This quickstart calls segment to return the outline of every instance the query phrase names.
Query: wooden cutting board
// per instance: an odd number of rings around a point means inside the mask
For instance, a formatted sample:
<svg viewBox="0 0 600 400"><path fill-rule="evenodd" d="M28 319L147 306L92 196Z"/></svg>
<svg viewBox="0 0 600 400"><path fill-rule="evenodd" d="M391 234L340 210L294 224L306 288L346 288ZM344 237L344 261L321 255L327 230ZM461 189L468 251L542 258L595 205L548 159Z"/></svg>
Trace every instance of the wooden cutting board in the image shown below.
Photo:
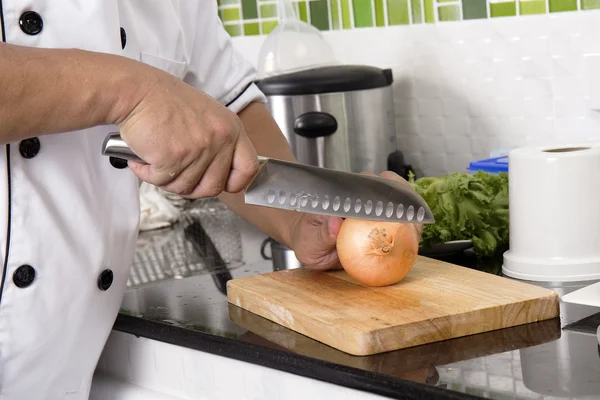
<svg viewBox="0 0 600 400"><path fill-rule="evenodd" d="M364 286L355 281L344 271L315 272L304 268L280 271L230 280L227 284L228 302L332 347L353 355L370 355L524 324L559 317L559 298L555 292L538 286L419 256L414 267L406 277L396 285L378 288Z"/></svg>

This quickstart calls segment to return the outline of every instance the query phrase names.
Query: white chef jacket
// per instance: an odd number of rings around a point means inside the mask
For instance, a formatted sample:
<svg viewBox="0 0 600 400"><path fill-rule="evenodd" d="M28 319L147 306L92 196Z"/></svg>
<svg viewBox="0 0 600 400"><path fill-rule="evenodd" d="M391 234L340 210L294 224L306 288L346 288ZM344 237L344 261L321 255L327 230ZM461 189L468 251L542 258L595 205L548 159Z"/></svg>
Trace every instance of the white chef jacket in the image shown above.
<svg viewBox="0 0 600 400"><path fill-rule="evenodd" d="M93 372L120 307L135 248L139 218L138 180L128 168L116 168L101 152L102 141L115 126L102 126L80 131L42 136L12 143L0 150L0 377L0 400L88 399ZM212 96L236 112L253 100L264 101L262 93L252 84L255 72L252 66L235 51L218 18L216 0L0 0L4 41L12 44L49 48L75 48L122 55L150 64L181 78Z"/></svg>

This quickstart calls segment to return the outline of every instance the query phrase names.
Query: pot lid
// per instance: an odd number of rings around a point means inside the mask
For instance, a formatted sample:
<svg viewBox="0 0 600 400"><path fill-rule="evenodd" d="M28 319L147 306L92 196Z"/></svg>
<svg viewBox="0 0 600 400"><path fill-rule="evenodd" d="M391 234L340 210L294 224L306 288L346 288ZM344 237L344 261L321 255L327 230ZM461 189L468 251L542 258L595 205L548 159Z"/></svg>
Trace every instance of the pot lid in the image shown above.
<svg viewBox="0 0 600 400"><path fill-rule="evenodd" d="M370 66L358 65L336 65L308 69L269 77L257 80L256 84L265 95L301 95L351 91L373 89L388 86L393 83L393 75L391 69L382 69Z"/></svg>

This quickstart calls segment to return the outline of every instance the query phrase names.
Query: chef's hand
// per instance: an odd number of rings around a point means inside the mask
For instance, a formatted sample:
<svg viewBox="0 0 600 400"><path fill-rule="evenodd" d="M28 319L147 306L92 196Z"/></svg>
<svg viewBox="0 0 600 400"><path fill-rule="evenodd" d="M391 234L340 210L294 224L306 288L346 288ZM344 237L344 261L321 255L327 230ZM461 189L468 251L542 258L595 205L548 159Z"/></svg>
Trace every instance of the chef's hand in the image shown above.
<svg viewBox="0 0 600 400"><path fill-rule="evenodd" d="M318 270L340 269L341 265L336 250L336 241L343 219L339 217L333 217L311 214L302 214L296 221L293 227L292 236L292 249L294 250L296 257L306 268ZM395 173L390 171L385 171L380 174L380 176L409 184L407 181ZM416 224L417 230L420 237L423 228L423 224ZM365 174L372 175L376 175L366 171Z"/></svg>
<svg viewBox="0 0 600 400"><path fill-rule="evenodd" d="M142 99L117 122L122 138L138 156L148 164L129 161L130 170L142 180L186 198L215 197L223 191L237 193L247 185L258 170L257 155L238 116L213 98L163 71L148 67L148 83Z"/></svg>
<svg viewBox="0 0 600 400"><path fill-rule="evenodd" d="M336 250L336 239L343 220L342 218L311 214L302 214L297 220L294 226L292 236L292 246L296 257L306 268L318 270L337 269L342 268Z"/></svg>

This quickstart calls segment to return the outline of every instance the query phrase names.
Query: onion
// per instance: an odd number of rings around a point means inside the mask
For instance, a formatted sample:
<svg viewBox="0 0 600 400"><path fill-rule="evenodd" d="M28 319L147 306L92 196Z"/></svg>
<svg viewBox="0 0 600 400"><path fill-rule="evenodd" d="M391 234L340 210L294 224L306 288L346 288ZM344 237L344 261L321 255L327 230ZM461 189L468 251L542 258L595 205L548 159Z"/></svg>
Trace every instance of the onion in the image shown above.
<svg viewBox="0 0 600 400"><path fill-rule="evenodd" d="M396 284L404 278L413 267L417 258L420 234L418 224L402 223L354 219L345 219L340 228L337 238L336 247L341 266L353 278L364 285L377 287Z"/></svg>

